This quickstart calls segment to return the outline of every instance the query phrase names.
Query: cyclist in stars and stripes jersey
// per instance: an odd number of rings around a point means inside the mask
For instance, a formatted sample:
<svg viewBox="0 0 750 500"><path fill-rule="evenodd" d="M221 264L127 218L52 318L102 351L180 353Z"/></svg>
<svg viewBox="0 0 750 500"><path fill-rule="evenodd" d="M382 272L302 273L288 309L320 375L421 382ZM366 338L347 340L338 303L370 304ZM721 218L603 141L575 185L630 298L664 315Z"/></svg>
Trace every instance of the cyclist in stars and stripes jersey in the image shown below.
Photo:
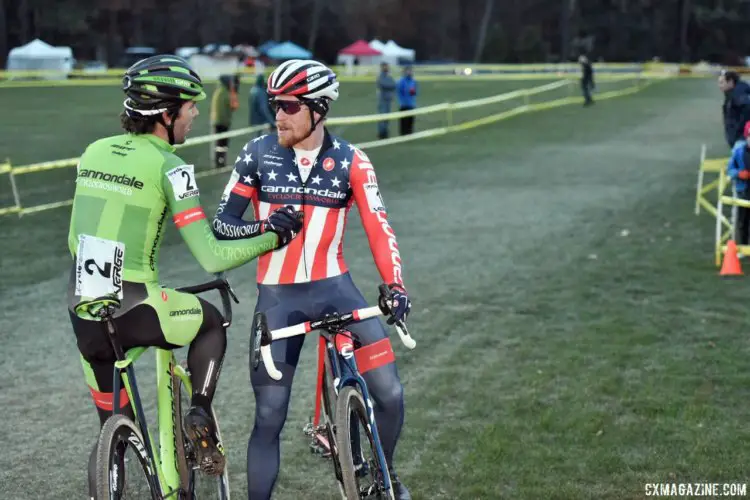
<svg viewBox="0 0 750 500"><path fill-rule="evenodd" d="M269 214L282 210L288 210L287 224L293 221L292 209L305 214L301 235L287 246L259 258L257 277L259 294L256 310L266 313L269 328L274 329L319 318L330 312L346 312L368 305L354 283L343 256L343 239L349 210L356 203L380 277L389 285L396 306L389 322L406 319L411 306L403 281L401 257L394 232L388 220L372 162L364 152L340 138L330 135L323 124L331 102L338 98L338 82L334 73L321 63L310 60L293 60L282 63L270 76L267 84L270 103L276 115L277 134L263 136L249 141L238 157L213 222L213 230L219 238L240 239L262 234ZM297 365L304 337L300 336L273 342L272 347L273 358L284 375L278 382L270 378L262 364L256 370L251 368L251 380L256 400L255 423L248 445L248 490L250 500L270 499L279 470L279 439L287 414L293 376ZM391 469L397 499L409 499L410 495L393 470L394 453L404 418L403 390L383 324L375 318L350 326L365 347L375 345L387 354L382 365L371 367L364 375L375 403L376 419L386 459ZM244 220L243 216L252 204L253 220Z"/></svg>

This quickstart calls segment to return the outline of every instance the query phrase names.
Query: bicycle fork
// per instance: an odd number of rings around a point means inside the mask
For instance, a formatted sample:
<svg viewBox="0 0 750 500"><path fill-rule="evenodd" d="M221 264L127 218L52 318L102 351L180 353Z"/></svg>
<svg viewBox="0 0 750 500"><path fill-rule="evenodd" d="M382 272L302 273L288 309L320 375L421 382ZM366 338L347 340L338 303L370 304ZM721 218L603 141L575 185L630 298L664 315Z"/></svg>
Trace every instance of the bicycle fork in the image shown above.
<svg viewBox="0 0 750 500"><path fill-rule="evenodd" d="M351 385L356 387L364 400L367 416L367 425L373 436L377 464L381 471L384 490L388 492L392 490L392 485L387 462L384 455L375 417L373 402L363 376L359 372L354 354L354 347L350 336L344 335L337 335L335 339L335 351L332 343L328 344L328 354L334 374L334 379L332 383L338 396L339 390L346 386ZM361 423L356 419L352 419L351 424L350 435L352 439L352 450L362 461L361 466L366 469L367 465L362 452L360 435L357 426ZM343 373L341 364L348 373Z"/></svg>

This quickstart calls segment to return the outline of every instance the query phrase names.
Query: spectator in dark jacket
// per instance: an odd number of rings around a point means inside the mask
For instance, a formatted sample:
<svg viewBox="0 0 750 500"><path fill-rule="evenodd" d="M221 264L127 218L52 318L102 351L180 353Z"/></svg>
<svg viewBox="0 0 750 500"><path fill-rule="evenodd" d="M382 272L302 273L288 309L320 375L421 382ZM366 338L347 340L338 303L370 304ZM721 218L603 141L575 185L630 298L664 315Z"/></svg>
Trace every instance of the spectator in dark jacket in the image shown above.
<svg viewBox="0 0 750 500"><path fill-rule="evenodd" d="M592 65L587 56L582 55L578 58L581 65L581 86L584 98L585 99L584 106L588 106L594 103L592 96L592 92L595 88Z"/></svg>
<svg viewBox="0 0 750 500"><path fill-rule="evenodd" d="M256 77L256 82L249 92L249 123L251 126L260 125L268 125L268 130L275 126L275 118L269 106L264 75L260 74ZM256 136L261 135L267 131L262 130L256 133Z"/></svg>
<svg viewBox="0 0 750 500"><path fill-rule="evenodd" d="M747 141L747 137L750 133L750 122L747 122L744 127L743 132L745 139L737 142L732 151L732 155L727 167L727 174L733 180L736 193L738 198L745 200L750 200L750 147ZM735 239L739 245L747 245L750 238L750 209L743 207L737 207L737 221L735 229Z"/></svg>
<svg viewBox="0 0 750 500"><path fill-rule="evenodd" d="M718 79L718 85L720 89L724 94L725 98L723 105L723 118L725 138L729 146L733 147L738 143L744 143L743 132L743 128L746 122L750 120L750 86L745 82L739 79L739 75L735 72L731 71L722 71Z"/></svg>
<svg viewBox="0 0 750 500"><path fill-rule="evenodd" d="M381 64L381 71L376 82L378 94L378 107L377 109L379 114L388 113L391 111L391 105L396 88L396 82L389 72L389 65L385 62ZM389 135L388 127L389 123L387 120L378 122L378 137L381 139L387 138Z"/></svg>

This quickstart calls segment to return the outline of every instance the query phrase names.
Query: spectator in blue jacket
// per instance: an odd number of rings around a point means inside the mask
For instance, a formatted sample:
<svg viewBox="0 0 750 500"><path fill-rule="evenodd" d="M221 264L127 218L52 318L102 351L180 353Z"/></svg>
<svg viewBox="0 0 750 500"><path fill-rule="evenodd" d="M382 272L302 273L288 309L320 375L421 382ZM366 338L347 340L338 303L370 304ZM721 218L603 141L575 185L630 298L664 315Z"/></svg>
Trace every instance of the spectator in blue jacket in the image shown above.
<svg viewBox="0 0 750 500"><path fill-rule="evenodd" d="M732 155L727 167L727 174L733 181L737 193L737 197L744 200L750 200L750 145L748 145L747 137L750 133L750 120L745 124L743 134L746 141L736 143L732 151ZM737 226L735 229L735 237L739 245L747 245L750 240L750 209L743 207L738 207L737 212Z"/></svg>
<svg viewBox="0 0 750 500"><path fill-rule="evenodd" d="M258 125L268 125L267 130L257 132L256 136L261 135L272 129L275 125L275 117L270 109L266 87L265 79L263 75L259 74L256 79L256 83L251 89L249 95L249 123L251 126Z"/></svg>
<svg viewBox="0 0 750 500"><path fill-rule="evenodd" d="M397 84L397 93L401 111L416 109L416 98L418 94L418 86L416 81L414 80L411 66L404 67L404 74ZM413 132L414 120L414 115L401 118L400 123L400 134L403 135L411 134Z"/></svg>
<svg viewBox="0 0 750 500"><path fill-rule="evenodd" d="M376 82L378 93L378 113L382 114L391 112L391 104L393 100L393 96L396 89L396 82L389 72L389 64L384 62L381 65L381 71ZM383 140L389 136L388 126L389 122L386 120L378 122L378 137Z"/></svg>

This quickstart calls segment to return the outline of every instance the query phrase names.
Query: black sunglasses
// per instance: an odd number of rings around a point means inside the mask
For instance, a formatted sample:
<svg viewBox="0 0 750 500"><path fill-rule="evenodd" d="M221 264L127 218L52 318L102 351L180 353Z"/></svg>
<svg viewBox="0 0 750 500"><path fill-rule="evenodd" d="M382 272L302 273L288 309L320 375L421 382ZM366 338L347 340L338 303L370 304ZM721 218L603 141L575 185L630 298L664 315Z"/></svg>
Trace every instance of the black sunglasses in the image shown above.
<svg viewBox="0 0 750 500"><path fill-rule="evenodd" d="M289 115L293 115L299 112L304 104L300 101L281 100L273 99L269 99L269 104L275 115L280 108L285 114Z"/></svg>

